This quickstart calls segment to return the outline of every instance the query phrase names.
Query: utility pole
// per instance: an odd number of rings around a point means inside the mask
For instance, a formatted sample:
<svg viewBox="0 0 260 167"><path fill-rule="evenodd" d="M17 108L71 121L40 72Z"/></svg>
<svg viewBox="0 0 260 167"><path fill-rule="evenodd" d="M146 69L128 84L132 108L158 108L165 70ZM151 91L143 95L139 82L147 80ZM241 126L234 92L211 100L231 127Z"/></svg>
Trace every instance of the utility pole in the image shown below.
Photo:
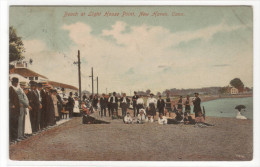
<svg viewBox="0 0 260 167"><path fill-rule="evenodd" d="M79 104L81 104L81 71L80 64L81 64L80 59L80 50L78 50L78 60L79 61L72 63L76 65L77 63L78 67L78 74L79 88ZM81 109L81 105L79 106Z"/></svg>
<svg viewBox="0 0 260 167"><path fill-rule="evenodd" d="M81 65L80 56L80 50L78 50L78 72L79 86L79 104L81 104L81 72L80 63Z"/></svg>
<svg viewBox="0 0 260 167"><path fill-rule="evenodd" d="M93 66L91 69L92 73L91 71L91 76L88 77L91 77L92 81L92 99L94 96L94 81L93 76L94 78L93 73Z"/></svg>
<svg viewBox="0 0 260 167"><path fill-rule="evenodd" d="M97 77L97 96L98 94L98 75Z"/></svg>

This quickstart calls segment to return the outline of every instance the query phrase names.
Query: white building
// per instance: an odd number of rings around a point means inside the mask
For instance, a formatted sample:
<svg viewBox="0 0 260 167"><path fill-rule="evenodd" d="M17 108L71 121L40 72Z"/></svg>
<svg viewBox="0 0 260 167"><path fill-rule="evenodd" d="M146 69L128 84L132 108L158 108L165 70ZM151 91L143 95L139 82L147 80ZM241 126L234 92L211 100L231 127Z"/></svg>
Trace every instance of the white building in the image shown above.
<svg viewBox="0 0 260 167"><path fill-rule="evenodd" d="M230 90L230 94L235 95L233 94L238 94L239 92L237 88L233 87L231 87Z"/></svg>

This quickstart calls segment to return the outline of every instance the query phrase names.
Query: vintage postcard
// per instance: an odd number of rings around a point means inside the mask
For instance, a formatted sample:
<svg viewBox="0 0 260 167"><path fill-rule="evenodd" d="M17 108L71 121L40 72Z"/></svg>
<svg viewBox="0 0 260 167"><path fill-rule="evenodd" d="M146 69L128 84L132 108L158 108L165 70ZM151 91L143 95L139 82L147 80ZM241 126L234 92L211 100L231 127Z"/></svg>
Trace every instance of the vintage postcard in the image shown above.
<svg viewBox="0 0 260 167"><path fill-rule="evenodd" d="M253 6L10 6L9 11L9 159L15 161L252 161L253 157L253 88Z"/></svg>

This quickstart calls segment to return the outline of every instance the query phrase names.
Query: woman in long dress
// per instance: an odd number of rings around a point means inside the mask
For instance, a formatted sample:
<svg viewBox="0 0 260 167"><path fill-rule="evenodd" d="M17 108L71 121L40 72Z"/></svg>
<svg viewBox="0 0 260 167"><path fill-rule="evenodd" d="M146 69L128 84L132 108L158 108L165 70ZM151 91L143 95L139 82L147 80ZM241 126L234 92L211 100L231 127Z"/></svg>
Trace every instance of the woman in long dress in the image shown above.
<svg viewBox="0 0 260 167"><path fill-rule="evenodd" d="M47 88L46 91L47 92L46 96L47 106L46 110L47 114L46 113L47 117L47 125L50 126L54 126L56 123L55 116L54 105L52 97L52 94L49 87L45 87Z"/></svg>
<svg viewBox="0 0 260 167"><path fill-rule="evenodd" d="M30 105L29 108L25 108L25 122L24 127L25 125L24 134L27 135L31 135L32 134L32 130L30 118L30 112L29 114L30 110L29 112ZM29 92L30 91L26 88L25 87L24 91L27 96L25 98L29 99L27 97Z"/></svg>
<svg viewBox="0 0 260 167"><path fill-rule="evenodd" d="M56 90L53 90L53 92L51 96L53 101L54 109L54 110L56 121L60 120L59 119L58 105L57 92Z"/></svg>
<svg viewBox="0 0 260 167"><path fill-rule="evenodd" d="M27 107L25 110L25 132L24 130L25 135L31 135L32 133L31 123L30 118L29 110Z"/></svg>

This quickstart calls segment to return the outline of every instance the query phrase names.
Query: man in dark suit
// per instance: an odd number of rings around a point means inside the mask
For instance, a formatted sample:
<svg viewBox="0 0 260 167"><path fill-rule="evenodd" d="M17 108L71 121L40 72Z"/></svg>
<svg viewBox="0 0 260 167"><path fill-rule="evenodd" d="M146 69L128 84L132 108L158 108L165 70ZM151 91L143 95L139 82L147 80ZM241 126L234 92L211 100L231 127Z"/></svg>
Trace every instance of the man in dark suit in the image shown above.
<svg viewBox="0 0 260 167"><path fill-rule="evenodd" d="M128 104L130 101L126 96L126 94L124 93L122 98L120 100L120 106L122 110L122 117L125 117L126 115L127 108Z"/></svg>
<svg viewBox="0 0 260 167"><path fill-rule="evenodd" d="M41 101L42 106L41 111L40 127L42 129L43 129L47 127L47 115L46 117L47 112L46 114L47 110L46 112L47 106L47 101L46 94L46 90L45 90L47 88L41 89L40 93Z"/></svg>
<svg viewBox="0 0 260 167"><path fill-rule="evenodd" d="M194 108L193 109L194 114L195 112L195 117L198 117L198 113L202 111L201 109L200 102L201 104L201 99L199 97L199 93L194 93L195 95L195 99L193 99Z"/></svg>
<svg viewBox="0 0 260 167"><path fill-rule="evenodd" d="M18 121L20 112L20 108L19 99L17 94L16 91L18 84L19 81L18 78L13 77L11 81L11 85L12 84L9 88L9 141L13 141L17 139L18 137Z"/></svg>
<svg viewBox="0 0 260 167"><path fill-rule="evenodd" d="M72 118L73 116L73 112L74 104L75 104L74 100L72 96L72 92L70 92L68 100L67 107L69 111L69 118Z"/></svg>
<svg viewBox="0 0 260 167"><path fill-rule="evenodd" d="M29 102L29 106L31 106L30 117L31 120L32 132L35 133L39 130L38 113L39 115L40 105L39 96L40 96L36 90L37 83L33 81L30 81L31 91L30 91L28 96Z"/></svg>
<svg viewBox="0 0 260 167"><path fill-rule="evenodd" d="M132 98L133 107L134 113L134 117L138 115L136 113L137 107L137 103L136 102L138 98L137 93L138 92L134 92L134 96Z"/></svg>
<svg viewBox="0 0 260 167"><path fill-rule="evenodd" d="M113 94L110 99L111 107L112 116L114 112L116 112L117 117L118 116L118 112L117 108L118 104L118 98L116 96L116 92L113 92Z"/></svg>
<svg viewBox="0 0 260 167"><path fill-rule="evenodd" d="M103 114L106 118L106 111L107 103L107 99L105 98L105 94L102 94L102 98L101 96L100 101L101 112L100 110L101 114L101 117L103 117Z"/></svg>
<svg viewBox="0 0 260 167"><path fill-rule="evenodd" d="M161 95L159 95L159 98L157 102L157 108L159 112L159 114L161 114L165 115L164 109L165 107L165 102L164 101L161 97Z"/></svg>

